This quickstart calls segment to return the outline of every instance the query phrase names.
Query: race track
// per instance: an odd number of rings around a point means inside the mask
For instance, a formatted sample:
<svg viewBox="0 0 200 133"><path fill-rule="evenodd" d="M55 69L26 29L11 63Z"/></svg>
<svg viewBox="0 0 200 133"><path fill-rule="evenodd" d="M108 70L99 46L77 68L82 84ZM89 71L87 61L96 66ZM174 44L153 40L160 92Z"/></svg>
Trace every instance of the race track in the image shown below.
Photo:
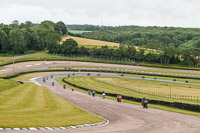
<svg viewBox="0 0 200 133"><path fill-rule="evenodd" d="M140 106L126 103L118 103L115 101L107 99L102 99L99 97L92 97L86 94L76 91L72 92L71 89L63 89L59 83L55 82L55 86L50 85L54 79L48 80L44 84L41 79L37 80L45 87L52 92L67 100L76 105L92 113L102 117L109 120L109 124L105 125L85 128L69 129L65 130L41 131L19 131L23 133L28 132L52 132L61 133L65 132L76 133L200 133L200 118L195 116L180 114L161 110L149 108L150 109L144 109ZM36 65L33 65L24 70L35 69L40 68ZM22 71L22 70L16 66L15 71ZM42 76L42 73L38 74L34 76ZM18 131L5 131L8 132L20 132ZM20 64L17 65L21 68ZM6 72L12 71L11 69ZM0 74L5 73L5 71L1 73ZM41 67L46 67L45 65ZM83 65L87 65L86 63ZM9 67L5 68L8 69Z"/></svg>

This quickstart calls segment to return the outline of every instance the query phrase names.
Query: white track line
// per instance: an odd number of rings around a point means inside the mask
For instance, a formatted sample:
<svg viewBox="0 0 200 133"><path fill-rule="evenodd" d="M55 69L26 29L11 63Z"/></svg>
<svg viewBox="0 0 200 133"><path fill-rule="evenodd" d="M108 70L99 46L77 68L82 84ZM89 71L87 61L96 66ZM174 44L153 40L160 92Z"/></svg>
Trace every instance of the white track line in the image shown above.
<svg viewBox="0 0 200 133"><path fill-rule="evenodd" d="M43 63L39 63L37 64L33 64L36 65L41 65Z"/></svg>
<svg viewBox="0 0 200 133"><path fill-rule="evenodd" d="M37 85L41 86L41 84L35 80L41 77L34 77L36 78L31 78L30 81Z"/></svg>
<svg viewBox="0 0 200 133"><path fill-rule="evenodd" d="M44 64L52 64L54 62L47 62Z"/></svg>
<svg viewBox="0 0 200 133"><path fill-rule="evenodd" d="M30 67L34 65L32 65L27 65L24 67Z"/></svg>

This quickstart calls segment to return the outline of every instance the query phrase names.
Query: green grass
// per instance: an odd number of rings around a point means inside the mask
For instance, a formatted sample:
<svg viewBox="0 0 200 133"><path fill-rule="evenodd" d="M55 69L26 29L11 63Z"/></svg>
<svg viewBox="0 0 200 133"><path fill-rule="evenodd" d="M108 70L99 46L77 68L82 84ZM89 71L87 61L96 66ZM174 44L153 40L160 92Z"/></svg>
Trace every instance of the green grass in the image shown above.
<svg viewBox="0 0 200 133"><path fill-rule="evenodd" d="M124 74L124 76L131 76L136 77L140 77L144 76L145 78L149 78L154 79L156 77L156 79L171 80L172 82L175 78L177 82L178 81L185 82L186 80L190 83L196 83L200 84L200 80L194 79L189 79L189 76L187 80L187 77L186 79L180 78L166 77L162 77L162 74L161 76L155 76L141 75L128 74Z"/></svg>
<svg viewBox="0 0 200 133"><path fill-rule="evenodd" d="M1 92L2 91L7 90L14 87L19 85L19 83L15 81L11 80L8 80L0 79L0 94Z"/></svg>
<svg viewBox="0 0 200 133"><path fill-rule="evenodd" d="M88 31L76 30L70 30L68 31L74 34L80 34L88 32L92 32L93 31Z"/></svg>
<svg viewBox="0 0 200 133"><path fill-rule="evenodd" d="M96 80L104 83L111 84L111 85L123 87L128 88L135 90L141 89L139 90L141 91L145 91L161 93L165 93L169 94L170 92L170 87L171 85L172 93L173 94L179 95L196 96L200 96L200 90L198 85L194 85L178 83L163 82L159 81L145 80L141 78L142 79L137 79L119 78L103 78L99 77L101 78L93 78Z"/></svg>
<svg viewBox="0 0 200 133"><path fill-rule="evenodd" d="M168 111L173 112L175 112L185 114L191 115L200 116L199 112L195 112L184 110L179 109L165 106L159 105L150 104L148 105L150 108L154 108ZM122 102L124 102L137 105L141 106L141 103L128 100L126 100L122 99ZM64 78L60 78L56 79L59 83L64 84L68 87L71 88L72 86L63 82L62 79ZM79 91L84 93L88 93L88 91L83 90L76 87L74 87L76 91ZM107 99L116 100L116 98L114 97L106 96ZM96 94L96 96L101 96L98 94Z"/></svg>
<svg viewBox="0 0 200 133"><path fill-rule="evenodd" d="M33 77L27 77L26 75L22 75L14 78L12 78L12 80L21 81L31 81L29 80Z"/></svg>
<svg viewBox="0 0 200 133"><path fill-rule="evenodd" d="M10 89L5 90L0 92L0 127L8 127L12 128L17 127L21 128L24 127L53 127L66 126L84 124L89 123L93 123L102 121L102 119L87 112L81 109L52 93L44 88L31 83L24 83L26 84L16 86Z"/></svg>
<svg viewBox="0 0 200 133"><path fill-rule="evenodd" d="M90 89L94 89L98 91L104 91L108 93L115 93L115 94L119 93L123 95L136 97L139 98L146 97L149 99L160 100L172 102L182 102L186 103L199 104L200 102L200 98L199 101L195 100L189 100L165 97L165 93L169 94L170 88L169 83L165 82L150 81L142 80L125 79L121 78L95 77L80 77L76 76L78 77L72 77L64 79L69 82L77 85L83 87ZM182 92L183 89L183 94L187 93L187 95L193 94L197 94L194 96L199 96L200 92L199 86L191 85L187 85L183 84L173 83L172 85L171 83L172 89L172 95L176 92ZM152 92L158 92L156 93L161 95L160 96L152 95L151 91ZM140 86L140 91L141 92L135 91L139 89L139 84ZM145 92L145 93L142 92L146 91Z"/></svg>

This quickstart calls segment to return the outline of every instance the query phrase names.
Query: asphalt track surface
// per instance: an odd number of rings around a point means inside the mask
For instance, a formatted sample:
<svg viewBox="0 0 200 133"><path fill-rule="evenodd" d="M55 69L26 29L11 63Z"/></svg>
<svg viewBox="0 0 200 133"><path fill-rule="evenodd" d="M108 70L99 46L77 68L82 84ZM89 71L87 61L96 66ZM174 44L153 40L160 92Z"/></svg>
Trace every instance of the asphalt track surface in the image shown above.
<svg viewBox="0 0 200 133"><path fill-rule="evenodd" d="M49 79L46 83L42 83L42 78L38 80L41 84L41 85L45 87L52 92L78 106L92 113L102 117L109 120L109 124L106 125L84 128L61 130L55 131L57 130L49 131L50 130L44 131L2 131L5 132L20 132L24 133L29 132L44 132L61 133L65 132L76 133L200 133L200 117L182 114L171 112L155 109L150 108L148 109L144 109L140 106L126 103L119 103L113 100L106 99L102 99L99 97L92 97L84 93L76 91L72 92L71 89L63 89L59 83L55 82L55 86L52 86L53 79ZM21 70L16 69L17 72Z"/></svg>
<svg viewBox="0 0 200 133"><path fill-rule="evenodd" d="M158 71L162 72L163 70L165 73L166 69L157 68L149 67L138 66L126 65L109 64L99 63L84 62L72 61L36 61L34 62L28 62L18 63L13 65L13 64L6 66L5 66L3 70L0 70L0 75L11 73L13 73L13 69L14 67L14 72L18 72L22 71L33 70L45 69L49 67L64 66L69 66L67 67L74 66L79 66L102 67L117 68L128 69L145 70L154 71ZM200 71L181 70L179 70L167 69L168 72L172 72L187 73L200 74Z"/></svg>

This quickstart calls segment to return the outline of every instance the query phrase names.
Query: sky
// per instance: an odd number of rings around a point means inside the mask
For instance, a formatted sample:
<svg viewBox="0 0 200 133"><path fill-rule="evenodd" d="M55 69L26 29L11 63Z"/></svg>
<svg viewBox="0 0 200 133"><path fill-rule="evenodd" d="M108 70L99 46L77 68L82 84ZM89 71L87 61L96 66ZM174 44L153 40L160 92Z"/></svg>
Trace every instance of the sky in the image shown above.
<svg viewBox="0 0 200 133"><path fill-rule="evenodd" d="M62 21L66 24L89 24L98 25L113 26L128 25L151 26L158 26L189 27L200 28L200 0L0 0L0 23L9 24L14 20L18 20L20 22L31 21L34 23L40 23L45 20L49 20L55 22Z"/></svg>

